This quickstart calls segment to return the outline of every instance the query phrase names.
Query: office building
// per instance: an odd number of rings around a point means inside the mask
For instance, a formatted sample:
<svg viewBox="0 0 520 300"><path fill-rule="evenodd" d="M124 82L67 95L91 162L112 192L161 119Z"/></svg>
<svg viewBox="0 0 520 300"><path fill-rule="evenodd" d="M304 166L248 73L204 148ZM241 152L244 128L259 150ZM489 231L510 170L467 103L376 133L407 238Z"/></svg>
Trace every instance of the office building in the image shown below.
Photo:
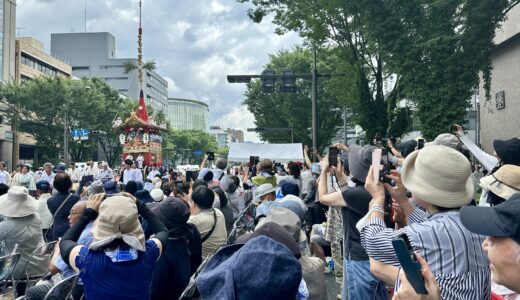
<svg viewBox="0 0 520 300"><path fill-rule="evenodd" d="M16 0L1 0L0 3L0 81L3 82L13 81L15 76L15 56L16 12ZM12 165L13 134L4 114L0 114L0 160L7 162L9 170Z"/></svg>
<svg viewBox="0 0 520 300"><path fill-rule="evenodd" d="M477 136L480 131L480 139L477 139L485 151L490 154L494 152L493 144L493 140L498 139L509 139L515 137L520 137L518 121L520 110L520 71L518 64L520 60L520 28L518 25L520 21L520 6L517 5L510 10L506 16L506 20L496 32L495 41L495 47L490 57L492 66L491 77L491 88L490 86L491 99L486 99L483 80L481 80L479 94L480 96L478 116L476 125L477 131Z"/></svg>
<svg viewBox="0 0 520 300"><path fill-rule="evenodd" d="M45 52L43 43L31 37L22 37L16 39L15 48L15 81L20 82L32 79L39 76L50 76L71 77L72 71L70 65L63 61ZM36 141L31 135L24 133L18 133L19 143L18 159L13 157L13 160L22 163L37 164L37 148L35 147ZM17 154L15 152L13 156Z"/></svg>
<svg viewBox="0 0 520 300"><path fill-rule="evenodd" d="M224 129L220 126L210 126L210 134L214 135L217 141L218 148L222 148L229 147L230 142L231 143L243 143L244 141L244 135L243 131L239 130L231 129Z"/></svg>
<svg viewBox="0 0 520 300"><path fill-rule="evenodd" d="M166 115L172 129L185 130L193 130L208 131L208 123L209 105L203 102L195 100L174 98L168 98L168 109Z"/></svg>
<svg viewBox="0 0 520 300"><path fill-rule="evenodd" d="M137 58L116 58L116 44L115 37L111 34L107 32L86 32L84 33L61 33L51 34L51 50L52 54L66 59L72 67L72 74L79 78L87 77L90 78L95 77L103 79L112 87L132 100L138 100L140 91L137 69L132 70L128 73L124 73L124 64L129 62L136 66L137 62ZM166 112L168 105L168 99L167 82L164 78L154 71L143 70L143 89L146 103L152 106L154 110Z"/></svg>

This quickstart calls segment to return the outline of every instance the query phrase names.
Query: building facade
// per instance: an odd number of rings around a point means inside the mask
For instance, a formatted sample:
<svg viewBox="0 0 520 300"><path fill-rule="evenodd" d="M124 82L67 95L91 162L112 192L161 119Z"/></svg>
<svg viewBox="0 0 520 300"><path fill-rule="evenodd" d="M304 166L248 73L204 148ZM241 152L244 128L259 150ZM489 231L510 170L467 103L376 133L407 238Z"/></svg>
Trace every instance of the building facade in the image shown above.
<svg viewBox="0 0 520 300"><path fill-rule="evenodd" d="M116 46L115 36L107 32L88 32L86 33L63 33L51 34L51 50L52 54L66 59L72 67L72 74L79 78L87 77L88 78L96 77L104 80L112 87L131 100L138 100L140 87L136 68L128 73L124 73L124 65L127 61L137 66L137 58L115 58ZM143 70L143 89L146 103L152 106L155 111L162 111L166 112L168 107L168 86L167 82L164 78L154 71Z"/></svg>
<svg viewBox="0 0 520 300"><path fill-rule="evenodd" d="M16 39L15 48L15 81L21 82L41 76L50 76L71 77L72 73L72 67L65 62L45 52L43 43L31 37L22 37ZM13 160L17 163L22 163L37 164L37 156L38 158L37 148L35 147L36 141L31 135L23 133L18 133L17 135L19 146L19 152L13 154Z"/></svg>
<svg viewBox="0 0 520 300"><path fill-rule="evenodd" d="M195 100L175 98L168 98L168 107L166 115L171 127L171 128L181 130L193 130L208 131L208 123L209 105L203 102Z"/></svg>
<svg viewBox="0 0 520 300"><path fill-rule="evenodd" d="M16 0L2 0L0 3L0 82L9 82L15 80L15 52L16 6ZM0 114L0 160L7 162L9 170L11 168L13 157L13 133L4 115Z"/></svg>
<svg viewBox="0 0 520 300"><path fill-rule="evenodd" d="M496 47L491 56L492 69L491 74L491 87L490 89L491 99L486 99L483 83L481 79L479 94L479 116L480 124L477 124L477 128L480 133L480 143L483 149L489 153L494 153L493 140L498 139L509 139L515 137L520 137L520 131L518 123L520 112L520 74L520 28L520 6L516 5L513 9L508 12L506 19L501 28L497 30L495 40Z"/></svg>
<svg viewBox="0 0 520 300"><path fill-rule="evenodd" d="M239 130L231 129L224 129L220 126L210 126L210 134L215 136L215 137L217 141L218 148L224 148L229 147L230 142L231 143L243 143L244 141L244 135L243 131Z"/></svg>

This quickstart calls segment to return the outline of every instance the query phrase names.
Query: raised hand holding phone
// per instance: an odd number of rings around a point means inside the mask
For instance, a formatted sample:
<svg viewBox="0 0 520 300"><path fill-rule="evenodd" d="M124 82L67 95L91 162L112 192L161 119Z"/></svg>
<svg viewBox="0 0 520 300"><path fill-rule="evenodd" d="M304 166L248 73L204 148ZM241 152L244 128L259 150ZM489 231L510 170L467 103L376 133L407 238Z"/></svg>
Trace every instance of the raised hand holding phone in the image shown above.
<svg viewBox="0 0 520 300"><path fill-rule="evenodd" d="M420 263L426 289L429 292L426 294L418 294L413 287L407 277L403 269L399 270L399 277L401 284L398 290L394 293L393 300L413 300L417 299L426 300L441 300L440 289L438 283L435 278L427 263L422 256L416 253L415 254L418 262Z"/></svg>
<svg viewBox="0 0 520 300"><path fill-rule="evenodd" d="M396 254L407 278L416 293L426 295L424 294L428 294L422 273L422 266L420 262L419 262L410 242L407 235L403 233L392 240L392 244Z"/></svg>
<svg viewBox="0 0 520 300"><path fill-rule="evenodd" d="M381 165L382 149L374 149L372 153L372 173L374 182L378 182L379 180L379 172L381 169Z"/></svg>

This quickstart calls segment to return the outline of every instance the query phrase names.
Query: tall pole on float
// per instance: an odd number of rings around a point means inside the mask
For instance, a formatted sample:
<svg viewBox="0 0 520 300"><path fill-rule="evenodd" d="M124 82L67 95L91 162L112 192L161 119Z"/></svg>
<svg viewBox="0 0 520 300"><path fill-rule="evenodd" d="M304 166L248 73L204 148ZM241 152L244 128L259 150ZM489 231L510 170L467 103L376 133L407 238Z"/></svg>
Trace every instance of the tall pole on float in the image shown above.
<svg viewBox="0 0 520 300"><path fill-rule="evenodd" d="M143 89L143 85L142 66L142 34L143 32L142 27L141 16L142 0L139 0L139 18L138 39L138 57L137 64L138 74L138 78L140 86L140 90L142 94Z"/></svg>

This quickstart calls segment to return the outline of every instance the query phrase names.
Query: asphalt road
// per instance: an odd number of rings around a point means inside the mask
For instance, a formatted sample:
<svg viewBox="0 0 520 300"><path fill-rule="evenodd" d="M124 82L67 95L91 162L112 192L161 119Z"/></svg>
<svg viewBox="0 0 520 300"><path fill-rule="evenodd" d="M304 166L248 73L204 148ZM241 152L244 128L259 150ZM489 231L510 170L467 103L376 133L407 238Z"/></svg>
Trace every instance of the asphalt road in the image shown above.
<svg viewBox="0 0 520 300"><path fill-rule="evenodd" d="M339 286L336 282L334 275L331 273L329 274L325 274L325 280L327 292L327 299L330 300L337 300L336 295L340 293L341 292Z"/></svg>

